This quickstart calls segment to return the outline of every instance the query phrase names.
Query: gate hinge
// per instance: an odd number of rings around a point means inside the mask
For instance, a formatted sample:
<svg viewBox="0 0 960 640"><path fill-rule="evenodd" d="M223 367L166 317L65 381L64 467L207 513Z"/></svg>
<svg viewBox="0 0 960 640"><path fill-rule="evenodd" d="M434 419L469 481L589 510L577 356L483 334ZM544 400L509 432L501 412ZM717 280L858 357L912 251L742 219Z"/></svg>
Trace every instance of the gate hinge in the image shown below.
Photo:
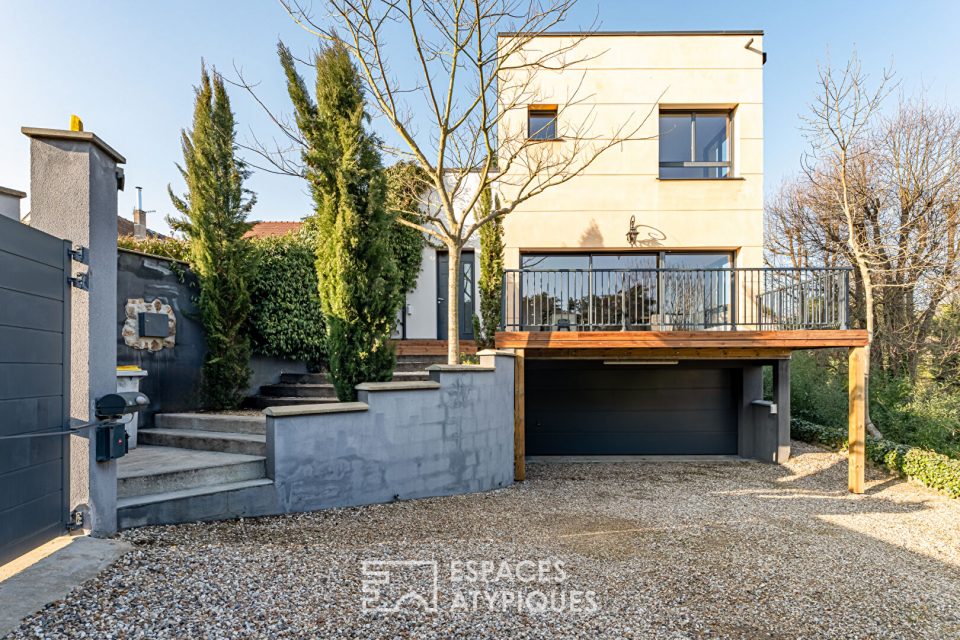
<svg viewBox="0 0 960 640"><path fill-rule="evenodd" d="M77 247L68 251L69 255L73 261L86 265L89 265L89 249L86 247L78 245Z"/></svg>
<svg viewBox="0 0 960 640"><path fill-rule="evenodd" d="M89 291L89 283L90 277L88 271L83 273L77 273L74 277L68 278L68 282L74 287L84 291Z"/></svg>

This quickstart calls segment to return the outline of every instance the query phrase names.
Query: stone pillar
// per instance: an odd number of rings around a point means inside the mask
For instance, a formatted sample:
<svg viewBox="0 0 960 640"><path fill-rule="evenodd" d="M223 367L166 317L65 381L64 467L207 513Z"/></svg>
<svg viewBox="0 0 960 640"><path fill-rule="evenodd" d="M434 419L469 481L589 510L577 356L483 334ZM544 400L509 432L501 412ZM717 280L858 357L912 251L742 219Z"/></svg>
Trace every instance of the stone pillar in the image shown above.
<svg viewBox="0 0 960 640"><path fill-rule="evenodd" d="M97 398L116 391L117 297L117 192L123 185L121 165L126 159L91 132L25 128L21 131L31 139L31 226L72 242L75 249L81 246L89 249L89 267L74 262L74 273L88 271L89 291L73 288L71 334L71 421L76 424L92 421L95 417L94 404ZM116 532L116 461L97 463L90 436L93 430L86 430L82 436L71 436L70 449L71 464L70 491L70 508L85 511L84 525L95 536L107 536Z"/></svg>

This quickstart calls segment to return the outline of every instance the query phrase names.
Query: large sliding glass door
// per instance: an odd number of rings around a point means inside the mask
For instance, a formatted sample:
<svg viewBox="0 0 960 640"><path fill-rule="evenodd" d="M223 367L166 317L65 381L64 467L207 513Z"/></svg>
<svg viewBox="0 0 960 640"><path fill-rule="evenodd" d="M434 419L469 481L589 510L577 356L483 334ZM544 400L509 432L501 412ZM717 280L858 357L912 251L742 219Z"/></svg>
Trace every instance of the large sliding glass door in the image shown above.
<svg viewBox="0 0 960 640"><path fill-rule="evenodd" d="M709 328L730 322L732 292L732 255L726 252L637 252L625 254L605 253L579 254L522 254L519 278L522 324L526 330L602 330L676 328Z"/></svg>

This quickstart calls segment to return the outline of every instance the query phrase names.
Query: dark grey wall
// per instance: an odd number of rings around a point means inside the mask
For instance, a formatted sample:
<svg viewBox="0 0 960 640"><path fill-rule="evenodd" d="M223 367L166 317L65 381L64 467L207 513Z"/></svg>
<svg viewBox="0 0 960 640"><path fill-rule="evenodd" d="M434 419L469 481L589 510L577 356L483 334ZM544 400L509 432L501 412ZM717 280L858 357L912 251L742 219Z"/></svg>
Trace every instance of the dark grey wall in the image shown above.
<svg viewBox="0 0 960 640"><path fill-rule="evenodd" d="M121 249L118 253L117 286L117 353L118 365L137 365L148 372L148 377L141 379L140 387L150 399L150 409L141 413L141 426L151 426L154 413L189 411L200 408L200 376L206 349L205 337L194 300L199 291L196 278L185 265L178 263L174 267L169 260L155 258ZM125 307L127 299L142 298L148 302L157 299L173 308L176 315L176 345L172 348L165 348L156 352L131 348L125 344L121 332L126 318Z"/></svg>

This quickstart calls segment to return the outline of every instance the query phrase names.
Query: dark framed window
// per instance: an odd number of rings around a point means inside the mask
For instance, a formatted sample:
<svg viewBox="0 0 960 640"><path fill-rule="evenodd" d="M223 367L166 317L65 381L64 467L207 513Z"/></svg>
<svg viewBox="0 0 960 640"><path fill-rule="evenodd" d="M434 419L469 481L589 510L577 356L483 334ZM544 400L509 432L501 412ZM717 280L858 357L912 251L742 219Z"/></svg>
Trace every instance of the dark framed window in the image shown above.
<svg viewBox="0 0 960 640"><path fill-rule="evenodd" d="M732 120L730 111L661 111L659 121L659 176L663 179L720 179L730 177L732 170L731 146L732 142Z"/></svg>
<svg viewBox="0 0 960 640"><path fill-rule="evenodd" d="M533 140L555 140L558 138L557 133L557 114L558 110L556 105L533 105L528 108L528 139Z"/></svg>

